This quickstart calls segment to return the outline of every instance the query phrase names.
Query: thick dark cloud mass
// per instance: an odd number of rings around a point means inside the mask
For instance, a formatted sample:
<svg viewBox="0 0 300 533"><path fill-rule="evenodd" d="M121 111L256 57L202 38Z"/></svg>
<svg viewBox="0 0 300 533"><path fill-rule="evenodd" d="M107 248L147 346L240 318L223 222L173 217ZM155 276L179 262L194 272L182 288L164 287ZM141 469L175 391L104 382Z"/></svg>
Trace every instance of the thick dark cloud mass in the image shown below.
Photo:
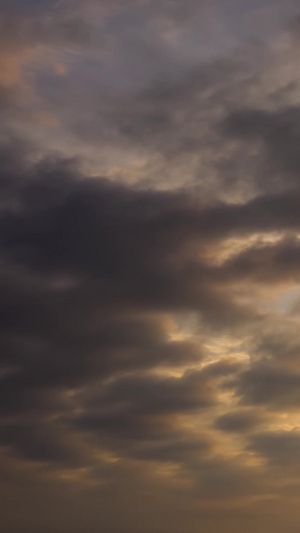
<svg viewBox="0 0 300 533"><path fill-rule="evenodd" d="M207 328L227 333L257 327L258 320L269 320L266 314L237 299L233 284L248 278L259 285L269 276L274 283L284 257L285 270L279 280L295 273L290 248L297 244L268 244L250 248L219 264L210 262L209 256L229 238L245 239L254 233L296 229L299 223L298 196L263 196L238 205L216 203L209 205L187 192L163 192L141 191L101 179L84 177L74 161L44 159L31 167L29 154L24 153L24 166L20 164L22 153L18 144L11 146L4 161L1 185L3 192L1 215L1 347L1 444L13 457L57 469L90 469L93 462L89 447L118 460L178 466L179 485L198 468L201 481L194 481L200 498L234 498L257 490L248 466L212 456L218 441L209 428L209 410L220 409L222 404L218 392L234 389L242 404L269 406L276 411L298 406L299 379L295 373L272 364L256 363L245 369L243 361L222 359L200 368L207 355ZM220 414L215 422L215 428L229 434L251 433L262 420L258 412L237 412ZM196 313L200 337L176 338L175 318L186 312ZM259 437L254 435L251 449L261 453ZM267 350L267 339L256 346L257 353ZM185 428L185 418L192 424L189 432ZM266 253L272 260L265 263Z"/></svg>
<svg viewBox="0 0 300 533"><path fill-rule="evenodd" d="M299 79L299 10L293 1L264 0L260 3L240 1L73 0L29 2L0 1L0 507L3 529L10 533L99 533L147 533L216 532L296 533L299 524L300 286Z"/></svg>

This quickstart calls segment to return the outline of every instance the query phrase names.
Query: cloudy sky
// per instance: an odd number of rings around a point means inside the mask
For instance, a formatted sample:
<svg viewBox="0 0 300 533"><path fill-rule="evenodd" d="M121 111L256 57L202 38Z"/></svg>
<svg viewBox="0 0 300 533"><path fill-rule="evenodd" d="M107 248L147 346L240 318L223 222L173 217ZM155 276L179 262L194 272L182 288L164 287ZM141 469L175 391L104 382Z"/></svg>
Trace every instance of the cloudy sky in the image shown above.
<svg viewBox="0 0 300 533"><path fill-rule="evenodd" d="M298 0L37 0L0 0L0 355L0 509L3 531L12 533L298 533L300 517L300 6Z"/></svg>

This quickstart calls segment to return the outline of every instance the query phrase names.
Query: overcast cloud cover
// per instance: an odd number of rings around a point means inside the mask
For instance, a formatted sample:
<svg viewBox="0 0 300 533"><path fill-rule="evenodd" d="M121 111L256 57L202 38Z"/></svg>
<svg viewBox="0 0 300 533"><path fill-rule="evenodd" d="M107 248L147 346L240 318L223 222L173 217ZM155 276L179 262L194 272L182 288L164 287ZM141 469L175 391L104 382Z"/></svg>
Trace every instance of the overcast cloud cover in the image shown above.
<svg viewBox="0 0 300 533"><path fill-rule="evenodd" d="M300 6L294 0L0 0L0 509L2 530L8 533L240 533L299 533L300 481Z"/></svg>

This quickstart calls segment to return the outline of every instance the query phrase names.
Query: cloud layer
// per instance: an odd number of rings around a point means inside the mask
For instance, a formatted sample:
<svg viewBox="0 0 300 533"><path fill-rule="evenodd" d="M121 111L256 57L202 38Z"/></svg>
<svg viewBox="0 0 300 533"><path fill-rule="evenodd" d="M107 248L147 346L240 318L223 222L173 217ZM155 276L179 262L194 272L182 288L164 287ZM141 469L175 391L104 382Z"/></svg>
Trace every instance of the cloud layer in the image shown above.
<svg viewBox="0 0 300 533"><path fill-rule="evenodd" d="M0 105L0 354L0 484L3 527L11 533L31 532L64 533L105 530L110 533L205 531L296 533L298 525L300 407L299 322L300 199L298 142L300 137L299 86L296 67L299 54L299 13L294 2L263 1L249 6L249 2L128 0L121 2L68 0L57 2L1 2Z"/></svg>

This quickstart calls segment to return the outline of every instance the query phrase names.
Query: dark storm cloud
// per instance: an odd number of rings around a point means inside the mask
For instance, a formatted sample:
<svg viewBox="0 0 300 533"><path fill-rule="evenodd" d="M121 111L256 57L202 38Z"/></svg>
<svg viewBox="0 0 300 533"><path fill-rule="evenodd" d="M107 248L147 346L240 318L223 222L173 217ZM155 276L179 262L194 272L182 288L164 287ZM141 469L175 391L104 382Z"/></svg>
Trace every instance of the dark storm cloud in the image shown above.
<svg viewBox="0 0 300 533"><path fill-rule="evenodd" d="M39 412L45 402L54 401L52 390L54 387L57 395L61 388L79 385L84 379L92 379L94 375L104 376L113 372L135 368L144 368L163 365L169 366L198 361L202 358L201 350L193 342L170 342L158 318L123 317L121 309L116 317L116 308L111 311L102 306L101 297L93 295L90 288L76 290L42 289L26 285L24 279L10 278L6 276L3 281L2 294L2 316L1 320L2 332L1 344L2 350L2 366L5 371L1 379L2 410L7 413L20 410L35 409Z"/></svg>
<svg viewBox="0 0 300 533"><path fill-rule="evenodd" d="M212 324L247 318L247 313L231 302L229 296L216 293L213 286L208 286L204 267L189 267L196 241L209 238L211 230L202 222L217 214L213 233L218 230L218 207L206 212L184 193L138 192L127 187L82 177L74 161L43 160L30 169L28 153L24 155L25 166L15 164L12 144L4 163L0 185L4 193L0 219L2 256L1 275L1 414L7 422L13 417L14 425L3 425L3 443L23 457L38 460L54 460L57 454L55 441L43 448L44 436L36 433L41 415L61 417L94 435L99 435L107 447L126 457L163 458L169 449L170 456L179 458L181 446L189 456L198 441L200 450L204 446L201 439L187 438L171 428L164 418L199 410L214 404L213 380L215 372L185 374L182 378L158 378L147 374L128 377L115 377L124 372L199 363L204 356L200 346L191 340L172 341L164 324L164 311L198 310ZM71 410L85 407L77 394L69 401L65 393L70 389L87 389L98 388L98 397L85 406L86 411L75 419ZM32 446L30 455L28 444L35 434L42 448ZM103 380L110 375L116 380L108 387ZM27 425L19 424L19 415L28 417ZM225 367L216 371L217 376L229 372ZM20 160L21 152L17 142L15 152ZM152 449L148 441L160 440ZM175 438L177 443L172 452L171 440ZM62 455L67 452L62 441Z"/></svg>
<svg viewBox="0 0 300 533"><path fill-rule="evenodd" d="M33 173L16 173L13 156L7 158L1 180L4 203L1 215L1 236L3 256L9 265L10 273L4 271L2 294L3 308L2 323L8 332L13 327L21 334L25 331L51 338L42 348L48 353L57 341L64 346L69 342L75 369L76 359L73 354L81 351L80 346L89 346L90 351L104 339L109 339L109 331L123 342L141 348L138 331L142 331L148 347L144 353L159 352L162 361L173 348L177 362L186 350L193 358L195 351L192 344L183 343L164 350L158 349L163 335L155 323L122 317L118 323L99 310L108 308L122 314L121 309L173 310L192 309L200 311L212 321L240 320L245 312L234 305L227 296L215 290L213 283L219 280L244 276L256 274L258 263L264 268L265 252L252 250L219 270L209 269L202 261L194 262L193 251L196 243L215 241L225 236L261 231L299 226L299 202L296 195L262 197L240 206L218 205L209 209L203 209L183 194L139 192L103 181L82 180L72 163L46 161L38 165ZM291 254L297 254L297 249L286 245L276 251L273 268L280 270L284 262L288 272L292 267ZM99 312L104 323L103 333L85 331L94 314ZM21 264L44 277L47 283L31 279L29 274L22 274ZM71 325L80 321L82 330L70 332ZM80 302L83 316L77 311L76 302ZM60 283L65 284L65 290L58 290ZM12 264L19 265L13 274ZM130 338L130 328L136 332ZM78 372L84 370L79 363ZM59 283L55 291L55 279Z"/></svg>
<svg viewBox="0 0 300 533"><path fill-rule="evenodd" d="M193 434L187 434L176 422L179 415L193 414L215 404L213 384L199 372L188 373L180 378L162 377L146 374L135 374L118 378L110 384L96 386L95 393L92 388L87 390L85 399L81 400L82 410L81 414L70 420L71 425L84 432L89 434L99 443L114 451L117 456L130 458L137 460L184 463L193 457L209 452L212 446L210 440L205 436Z"/></svg>
<svg viewBox="0 0 300 533"><path fill-rule="evenodd" d="M27 460L42 462L57 462L66 465L76 465L83 461L84 457L76 448L76 445L71 437L62 431L57 431L56 425L46 424L40 422L36 424L2 425L0 428L0 444L6 446L15 451L16 454Z"/></svg>
<svg viewBox="0 0 300 533"><path fill-rule="evenodd" d="M30 169L30 157L25 154L25 171L16 166L12 154L6 158L1 185L4 193L1 217L1 239L3 258L1 273L1 325L2 369L1 380L2 414L6 421L14 417L14 425L3 425L2 443L24 458L39 461L63 461L64 454L69 455L68 444L61 440L61 456L55 440L45 445L44 430L55 433L57 426L42 426L40 435L38 431L40 417L53 415L64 419L70 433L76 428L118 456L138 460L167 461L188 464L211 449L206 437L186 436L176 425L176 416L199 412L215 405L215 380L239 372L240 366L230 360L207 365L202 372L186 373L181 378L161 377L136 371L200 363L204 351L192 341L171 341L164 325L163 312L196 311L215 327L247 321L253 314L231 302L230 294L216 288L223 276L225 287L228 275L207 266L200 255L196 261L194 254L204 246L213 246L224 237L277 227L288 208L291 220L285 223L298 225L297 201L295 197L287 197L287 207L276 197L259 198L239 206L220 204L206 207L186 193L166 193L139 191L103 180L92 180L81 175L75 161L43 160ZM254 404L272 401L273 375L268 389L255 373L252 386L251 372L240 377L239 394ZM296 378L290 377L281 395L288 394ZM65 394L69 389L84 390L68 399ZM19 423L20 414L29 418L26 425ZM232 267L233 276L237 276L242 267ZM110 385L105 382L106 377L114 377ZM280 372L279 382L285 379ZM17 143L16 153L21 153Z"/></svg>
<svg viewBox="0 0 300 533"><path fill-rule="evenodd" d="M135 375L121 378L105 388L99 398L96 397L90 406L97 410L97 402L103 408L117 404L125 406L128 410L145 415L149 414L151 415L160 414L162 415L192 410L209 405L212 401L212 392L209 381L204 379L201 372L187 372L182 378L166 378L151 376Z"/></svg>
<svg viewBox="0 0 300 533"><path fill-rule="evenodd" d="M212 445L210 439L202 435L187 434L164 416L171 413L156 413L143 415L133 411L113 408L106 414L91 414L87 412L72 422L72 427L89 437L94 444L99 445L110 451L116 457L129 458L136 461L151 461L155 462L185 464L196 459L197 457L205 455L211 451Z"/></svg>
<svg viewBox="0 0 300 533"><path fill-rule="evenodd" d="M121 304L135 309L145 305L150 309L167 310L193 309L200 311L216 322L242 319L248 313L207 285L208 275L204 265L194 264L190 255L196 242L212 237L220 237L226 228L221 228L219 221L227 219L227 232L232 231L238 219L243 223L243 210L224 206L207 211L195 206L190 198L184 194L138 192L103 180L75 179L70 178L68 167L64 164L47 168L44 163L38 166L32 179L27 175L16 192L14 201L18 209L3 209L1 216L2 249L7 260L32 268L41 274L52 277L59 276L74 279L75 284L80 279L93 284L93 290L105 305Z"/></svg>
<svg viewBox="0 0 300 533"><path fill-rule="evenodd" d="M62 388L77 385L98 373L102 376L121 370L178 364L200 360L203 354L192 341L171 342L154 312L191 310L199 312L207 322L218 327L247 320L256 315L232 301L228 292L221 291L214 285L228 278L227 269L232 272L231 279L243 275L245 261L240 258L224 269L211 269L200 259L194 257L195 250L231 235L299 226L299 201L297 195L269 196L255 199L243 205L218 205L206 208L185 193L142 192L102 180L83 179L74 162L46 160L39 163L34 169L23 172L15 164L13 155L7 155L0 182L3 193L0 234L3 259L1 290L2 306L1 321L3 350L2 355L3 367L10 370L2 378L8 409L16 409L16 399L34 391L34 398L38 398L42 389ZM251 266L250 254L245 264ZM27 404L20 401L20 408Z"/></svg>
<svg viewBox="0 0 300 533"><path fill-rule="evenodd" d="M298 283L300 217L298 80L299 24L295 2L231 0L85 0L0 1L0 472L1 514L4 531L93 532L126 533L153 529L159 533L205 531L296 532L300 513L291 496L298 494L299 433L285 429L297 426L300 401Z"/></svg>
<svg viewBox="0 0 300 533"><path fill-rule="evenodd" d="M1 214L2 226L2 245L12 259L41 271L79 275L87 273L91 276L113 278L117 275L121 279L136 268L135 283L138 283L138 272L140 268L151 279L151 267L146 264L153 262L153 281L159 281L155 277L154 266L158 265L162 272L169 267L177 253L183 254L183 262L196 242L204 243L233 235L242 235L263 231L298 229L300 224L299 208L300 196L294 193L261 196L244 204L216 204L209 208L201 207L201 202L192 198L186 193L167 193L138 191L103 180L82 179L72 161L45 161L37 165L33 172L14 176L9 168L10 158L6 163L6 170L2 173L1 184L4 193L18 206L18 210L3 209ZM178 259L177 275L189 273L198 282L207 272L204 265L198 265L198 271L182 269L181 255ZM281 247L283 259L287 254L287 262L291 262L292 253L297 253L296 241L284 242L278 247L278 257ZM236 262L236 276L251 260L251 254L265 253L259 249L249 251L249 262L241 256ZM172 276L164 279L166 286L163 290L168 291L168 283L174 290ZM143 247L143 253L137 254L135 249ZM7 173L10 173L10 182L7 182ZM229 267L235 269L235 261ZM271 247L264 252L275 250Z"/></svg>

